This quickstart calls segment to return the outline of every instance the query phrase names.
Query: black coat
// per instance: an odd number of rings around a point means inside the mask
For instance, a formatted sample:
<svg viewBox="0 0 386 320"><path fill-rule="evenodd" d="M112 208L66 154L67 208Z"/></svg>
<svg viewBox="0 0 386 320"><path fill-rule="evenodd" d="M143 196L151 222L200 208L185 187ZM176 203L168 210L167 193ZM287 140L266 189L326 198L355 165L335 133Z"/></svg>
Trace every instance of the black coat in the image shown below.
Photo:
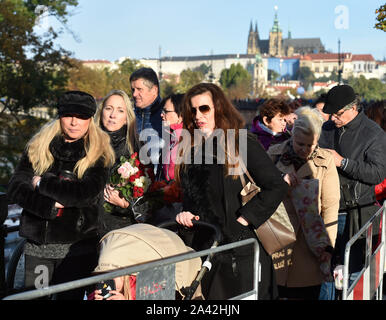
<svg viewBox="0 0 386 320"><path fill-rule="evenodd" d="M19 205L23 208L20 226L20 235L38 244L71 244L81 240L95 238L97 233L99 214L104 187L108 176L108 168L104 167L102 159L97 160L95 164L87 170L81 179L74 178L70 180L61 179L59 175L66 170L72 172L76 162L85 155L83 139L70 143L66 143L61 136L56 136L50 144L50 150L54 158L54 162L50 169L42 175L39 187L34 189L31 182L34 174L28 155L24 153L9 183L7 196L11 202ZM57 216L59 211L55 207L55 201L65 206L61 216Z"/></svg>
<svg viewBox="0 0 386 320"><path fill-rule="evenodd" d="M122 228L129 225L135 223L132 211L130 207L126 208L122 208L115 206L112 212L106 212L102 205L101 211L101 215L99 229L99 236L101 237L111 230ZM120 163L121 156L129 158L131 155L127 147L126 139L127 127L126 125L120 129L116 131L112 132L107 131L102 125L102 129L109 134L110 138L111 144L114 150L116 161L114 165L110 170L109 174L110 176ZM137 150L138 148L136 145L135 147Z"/></svg>
<svg viewBox="0 0 386 320"><path fill-rule="evenodd" d="M261 187L262 191L242 207L240 193L242 186L240 179L234 179L230 176L224 176L224 164L195 164L187 165L181 173L181 183L183 191L183 209L199 216L201 221L205 221L219 226L223 235L223 244L249 238L256 238L252 228L257 228L272 215L286 193L287 185L283 180L280 173L255 137L248 135L247 146L247 169L257 184ZM248 291L252 289L253 269L253 263L252 248L241 247L230 253L215 255L213 268L203 282L203 294L208 299L226 299ZM259 299L275 299L277 295L276 283L271 258L260 244L261 281L259 287ZM235 220L241 215L250 223L250 227L244 227ZM200 235L194 237L200 242L204 237ZM202 248L196 248L194 242L192 246L197 250ZM204 243L199 244L205 247Z"/></svg>
<svg viewBox="0 0 386 320"><path fill-rule="evenodd" d="M371 120L361 111L354 119L345 126L341 128L337 128L331 122L325 123L319 142L320 146L324 148L328 148L336 150L341 156L349 160L345 169L338 168L338 172L341 185L346 184L351 184L357 201L359 205L363 206L375 203L375 193L374 186L382 182L386 175L386 163L385 159L386 149L386 134L375 122ZM341 193L340 211L346 210L345 197Z"/></svg>

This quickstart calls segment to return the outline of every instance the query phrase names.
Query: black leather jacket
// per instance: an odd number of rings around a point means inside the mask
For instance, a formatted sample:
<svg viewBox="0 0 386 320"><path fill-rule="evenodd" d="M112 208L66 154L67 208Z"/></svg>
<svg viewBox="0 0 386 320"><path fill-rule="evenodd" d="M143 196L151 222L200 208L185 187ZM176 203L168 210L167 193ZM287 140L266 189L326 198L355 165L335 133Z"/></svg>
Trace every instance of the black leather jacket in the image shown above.
<svg viewBox="0 0 386 320"><path fill-rule="evenodd" d="M386 176L386 133L374 122L367 117L361 110L356 117L346 125L338 129L331 121L325 123L318 145L322 147L336 150L341 156L348 159L347 165L342 169L338 167L341 189L341 193L340 212L349 209L349 205L347 195L343 193L343 187L348 186L349 192L352 196L352 201L361 207L375 203L375 194L374 187L382 181Z"/></svg>

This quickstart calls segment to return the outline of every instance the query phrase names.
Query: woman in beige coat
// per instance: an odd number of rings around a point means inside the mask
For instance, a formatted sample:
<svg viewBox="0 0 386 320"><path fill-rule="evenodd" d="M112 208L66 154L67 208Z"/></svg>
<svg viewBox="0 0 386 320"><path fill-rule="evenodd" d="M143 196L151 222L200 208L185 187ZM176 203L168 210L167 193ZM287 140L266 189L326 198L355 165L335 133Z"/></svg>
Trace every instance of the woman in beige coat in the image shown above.
<svg viewBox="0 0 386 320"><path fill-rule="evenodd" d="M283 178L290 186L287 196L283 201L292 223L296 231L296 242L282 251L272 254L277 277L280 297L300 299L318 299L320 288L323 278L320 266L321 261L330 260L337 233L337 221L340 196L338 175L332 155L325 149L317 147L323 120L316 110L306 107L302 107L295 112L299 118L295 121L292 138L279 145L274 145L269 149L268 153L278 168L283 174ZM318 211L323 220L330 243L319 258L313 253L307 241L294 206L291 192L303 179L315 179L319 180Z"/></svg>

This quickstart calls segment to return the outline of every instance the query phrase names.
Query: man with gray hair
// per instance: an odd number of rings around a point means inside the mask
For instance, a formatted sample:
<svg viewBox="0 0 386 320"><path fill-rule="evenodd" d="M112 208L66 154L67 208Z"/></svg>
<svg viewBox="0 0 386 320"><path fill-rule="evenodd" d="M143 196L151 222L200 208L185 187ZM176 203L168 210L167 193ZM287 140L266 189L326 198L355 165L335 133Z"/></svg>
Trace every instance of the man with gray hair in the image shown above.
<svg viewBox="0 0 386 320"><path fill-rule="evenodd" d="M339 212L338 235L336 243L338 264L343 264L344 250L347 241L361 229L380 207L375 206L376 201L374 187L386 177L386 163L385 159L386 149L386 133L374 122L368 118L360 108L359 99L352 87L345 85L338 85L330 90L327 94L323 112L331 115L331 120L334 125L324 126L319 143L321 147L330 149L334 157L339 176L341 195ZM365 239L361 239L353 245L351 255L349 273L355 273L362 269L364 261ZM379 230L374 226L373 231L374 236Z"/></svg>

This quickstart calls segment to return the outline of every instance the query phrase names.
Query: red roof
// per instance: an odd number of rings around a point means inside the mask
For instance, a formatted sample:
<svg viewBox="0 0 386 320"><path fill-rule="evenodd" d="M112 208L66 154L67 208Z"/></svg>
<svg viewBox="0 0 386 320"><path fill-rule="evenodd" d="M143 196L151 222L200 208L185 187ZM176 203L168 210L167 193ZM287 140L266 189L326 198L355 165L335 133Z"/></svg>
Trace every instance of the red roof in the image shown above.
<svg viewBox="0 0 386 320"><path fill-rule="evenodd" d="M352 58L352 60L355 61L375 61L375 60L371 54L356 54L354 55L353 53Z"/></svg>
<svg viewBox="0 0 386 320"><path fill-rule="evenodd" d="M338 60L338 53L318 53L314 54L308 54L303 57L303 60ZM352 53L341 53L341 56L345 59L350 59L352 55L350 54Z"/></svg>

